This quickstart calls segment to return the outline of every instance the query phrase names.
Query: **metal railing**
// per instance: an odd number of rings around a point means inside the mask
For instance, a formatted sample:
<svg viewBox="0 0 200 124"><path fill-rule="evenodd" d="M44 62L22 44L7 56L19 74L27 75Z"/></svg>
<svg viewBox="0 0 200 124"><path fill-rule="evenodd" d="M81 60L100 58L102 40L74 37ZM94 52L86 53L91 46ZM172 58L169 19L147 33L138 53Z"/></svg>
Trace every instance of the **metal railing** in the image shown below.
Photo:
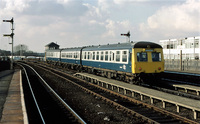
<svg viewBox="0 0 200 124"><path fill-rule="evenodd" d="M166 59L165 62L165 70L170 70L185 71L189 71L200 72L200 60L192 60L188 59L180 61L180 60L171 59L170 61L170 59Z"/></svg>

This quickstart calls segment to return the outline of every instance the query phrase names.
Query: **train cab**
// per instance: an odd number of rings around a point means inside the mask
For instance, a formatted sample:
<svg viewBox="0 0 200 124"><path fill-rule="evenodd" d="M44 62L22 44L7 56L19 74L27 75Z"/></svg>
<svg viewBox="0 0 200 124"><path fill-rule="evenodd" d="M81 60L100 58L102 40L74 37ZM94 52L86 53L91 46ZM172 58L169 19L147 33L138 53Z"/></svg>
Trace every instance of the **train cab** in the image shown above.
<svg viewBox="0 0 200 124"><path fill-rule="evenodd" d="M158 44L150 42L139 42L135 44L133 49L132 52L132 73L160 73L164 71L164 61L162 47Z"/></svg>

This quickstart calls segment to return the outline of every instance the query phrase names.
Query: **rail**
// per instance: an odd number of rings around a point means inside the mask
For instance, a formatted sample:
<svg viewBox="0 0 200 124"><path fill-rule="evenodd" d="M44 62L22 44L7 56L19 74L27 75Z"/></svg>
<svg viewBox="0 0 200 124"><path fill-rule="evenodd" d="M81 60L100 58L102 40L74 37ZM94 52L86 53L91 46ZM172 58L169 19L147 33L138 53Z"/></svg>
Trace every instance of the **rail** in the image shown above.
<svg viewBox="0 0 200 124"><path fill-rule="evenodd" d="M44 124L45 124L45 122L42 114L37 101L36 99L33 91L28 77L26 69L20 64L19 64L23 69L25 73L27 81L28 81L28 84L32 95L36 106L39 113L41 119L43 123Z"/></svg>
<svg viewBox="0 0 200 124"><path fill-rule="evenodd" d="M32 69L37 76L39 77L46 87L48 87L48 88L52 93L55 97L56 95L56 97L66 108L67 109L71 112L78 121L78 122L82 124L86 124L86 123L73 109L59 96L46 82L32 67L28 65L23 63L25 65ZM45 122L39 109L39 108L38 106L38 110L40 114L43 121L43 124L45 124ZM26 74L27 76L27 73Z"/></svg>

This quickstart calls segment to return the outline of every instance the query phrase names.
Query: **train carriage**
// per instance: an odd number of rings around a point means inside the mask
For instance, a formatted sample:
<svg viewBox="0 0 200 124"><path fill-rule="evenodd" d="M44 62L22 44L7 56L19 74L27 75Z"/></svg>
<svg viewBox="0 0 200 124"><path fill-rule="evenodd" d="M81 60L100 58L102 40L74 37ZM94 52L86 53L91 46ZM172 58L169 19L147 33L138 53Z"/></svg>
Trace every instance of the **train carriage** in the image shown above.
<svg viewBox="0 0 200 124"><path fill-rule="evenodd" d="M45 60L48 61L60 61L60 49L53 49L51 50L46 50L45 56Z"/></svg>
<svg viewBox="0 0 200 124"><path fill-rule="evenodd" d="M61 62L63 62L75 64L80 64L80 60L81 60L80 56L80 52L82 48L68 48L66 49L62 49L61 52Z"/></svg>
<svg viewBox="0 0 200 124"><path fill-rule="evenodd" d="M51 60L58 61L67 65L67 67L96 74L101 74L99 75L105 76L109 78L117 78L129 82L137 82L142 80L140 79L147 79L154 76L159 74L164 71L164 63L162 47L158 44L151 42L143 41L139 41L141 42L122 43L107 45L92 46L75 48L71 48L55 50L54 51L50 50L46 51L47 60Z"/></svg>
<svg viewBox="0 0 200 124"><path fill-rule="evenodd" d="M89 47L84 48L82 52L82 65L87 66L89 66L95 68L100 68L112 70L118 71L127 72L131 73L131 58L130 58L132 50L129 44L125 43L123 44L119 44L105 45Z"/></svg>

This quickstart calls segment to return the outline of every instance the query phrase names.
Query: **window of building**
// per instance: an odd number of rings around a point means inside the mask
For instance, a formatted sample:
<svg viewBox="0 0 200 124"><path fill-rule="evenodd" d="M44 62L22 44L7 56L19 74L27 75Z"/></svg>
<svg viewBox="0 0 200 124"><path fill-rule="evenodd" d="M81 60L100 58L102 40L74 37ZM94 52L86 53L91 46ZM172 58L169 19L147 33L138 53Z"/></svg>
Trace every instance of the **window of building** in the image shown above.
<svg viewBox="0 0 200 124"><path fill-rule="evenodd" d="M147 53L145 52L138 52L137 55L137 61L140 62L146 62L147 60Z"/></svg>
<svg viewBox="0 0 200 124"><path fill-rule="evenodd" d="M195 48L199 48L199 39L195 39Z"/></svg>

